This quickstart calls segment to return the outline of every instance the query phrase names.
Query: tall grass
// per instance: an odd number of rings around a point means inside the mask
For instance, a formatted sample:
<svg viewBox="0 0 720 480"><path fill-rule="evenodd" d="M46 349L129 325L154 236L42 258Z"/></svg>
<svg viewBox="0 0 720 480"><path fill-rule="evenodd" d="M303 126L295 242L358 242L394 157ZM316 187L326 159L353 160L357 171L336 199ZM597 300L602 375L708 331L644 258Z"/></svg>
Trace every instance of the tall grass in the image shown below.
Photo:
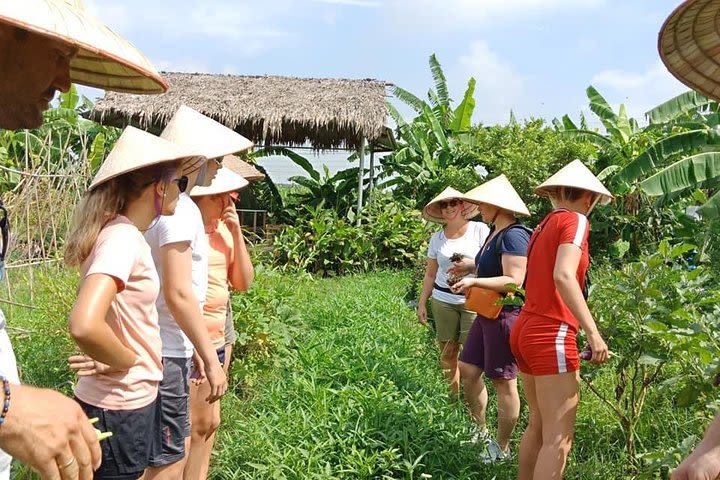
<svg viewBox="0 0 720 480"><path fill-rule="evenodd" d="M248 294L233 296L239 339L231 372L231 391L222 399L223 419L211 465L213 479L508 479L516 477L516 457L501 465L483 465L478 462L480 447L469 442L473 427L462 403L451 399L438 367L432 332L416 323L414 312L406 307L403 298L410 282L410 272L384 272L324 279L278 273L259 267L256 283ZM73 378L65 367L65 357L74 350L66 332L66 321L77 283L77 274L53 267L36 274L35 310L15 306L6 310L25 382L71 391ZM591 393L583 390L576 431L576 438L565 479L600 479L635 478L627 475L623 433L613 416ZM639 426L640 452L663 452L694 432L701 432L701 423L690 414L673 406L673 399L659 395L649 399L647 420ZM596 384L607 392L614 388L612 365L604 368ZM525 405L512 443L515 450L528 417ZM495 423L495 405L492 393L488 414L491 426ZM17 478L31 478L23 469ZM659 474L648 473L647 477L662 478Z"/></svg>

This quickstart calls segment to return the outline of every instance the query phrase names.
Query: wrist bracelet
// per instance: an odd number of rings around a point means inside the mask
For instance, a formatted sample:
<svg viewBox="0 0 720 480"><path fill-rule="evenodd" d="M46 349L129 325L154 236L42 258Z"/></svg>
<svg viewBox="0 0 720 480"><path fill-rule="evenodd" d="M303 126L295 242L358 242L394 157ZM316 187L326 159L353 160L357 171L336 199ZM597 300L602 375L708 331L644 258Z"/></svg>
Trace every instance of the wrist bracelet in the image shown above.
<svg viewBox="0 0 720 480"><path fill-rule="evenodd" d="M2 412L0 414L0 426L2 426L4 422L10 406L11 396L10 384L8 379L4 376L0 376L0 380L2 381L2 386L4 394L4 400L2 408Z"/></svg>

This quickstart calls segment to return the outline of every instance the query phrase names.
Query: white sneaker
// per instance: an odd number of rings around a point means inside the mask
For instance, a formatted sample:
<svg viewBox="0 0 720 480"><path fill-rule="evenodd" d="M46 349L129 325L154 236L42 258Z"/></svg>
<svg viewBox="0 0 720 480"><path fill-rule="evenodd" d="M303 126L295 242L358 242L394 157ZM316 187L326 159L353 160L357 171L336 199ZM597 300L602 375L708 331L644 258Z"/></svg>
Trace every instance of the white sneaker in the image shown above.
<svg viewBox="0 0 720 480"><path fill-rule="evenodd" d="M489 445L492 440L488 431L487 428L481 430L475 426L474 432L470 440L470 443L475 444L481 443L479 444Z"/></svg>
<svg viewBox="0 0 720 480"><path fill-rule="evenodd" d="M480 462L487 464L505 461L510 458L510 451L502 451L498 443L494 440L490 440L485 451L480 454Z"/></svg>

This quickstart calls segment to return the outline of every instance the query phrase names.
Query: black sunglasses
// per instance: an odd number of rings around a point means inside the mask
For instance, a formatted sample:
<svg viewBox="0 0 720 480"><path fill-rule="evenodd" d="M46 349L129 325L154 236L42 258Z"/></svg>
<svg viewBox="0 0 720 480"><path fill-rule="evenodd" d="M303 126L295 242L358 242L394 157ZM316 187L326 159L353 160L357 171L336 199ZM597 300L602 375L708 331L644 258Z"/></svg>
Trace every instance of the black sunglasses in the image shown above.
<svg viewBox="0 0 720 480"><path fill-rule="evenodd" d="M451 199L453 200L445 201L440 201L438 202L438 206L440 209L444 209L450 207L454 207L460 204L461 202L462 201L455 199Z"/></svg>
<svg viewBox="0 0 720 480"><path fill-rule="evenodd" d="M172 182L178 183L178 188L181 193L185 192L187 188L188 184L188 180L189 181L187 176L180 176L182 177L172 180Z"/></svg>

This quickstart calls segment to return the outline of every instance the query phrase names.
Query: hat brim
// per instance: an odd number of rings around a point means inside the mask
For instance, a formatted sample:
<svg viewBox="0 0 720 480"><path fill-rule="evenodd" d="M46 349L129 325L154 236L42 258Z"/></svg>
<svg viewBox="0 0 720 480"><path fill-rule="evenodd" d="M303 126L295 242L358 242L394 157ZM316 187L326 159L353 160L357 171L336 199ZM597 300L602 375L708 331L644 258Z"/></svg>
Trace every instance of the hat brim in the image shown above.
<svg viewBox="0 0 720 480"><path fill-rule="evenodd" d="M720 2L712 0L688 0L677 7L667 18L661 28L658 37L658 51L663 62L672 75L689 87L715 100L720 100L720 26L717 21L720 14Z"/></svg>
<svg viewBox="0 0 720 480"><path fill-rule="evenodd" d="M428 221L445 225L448 221L443 217L442 212L438 205L439 201L443 200L438 200L427 205L423 210L423 217ZM477 205L467 203L462 197L450 197L447 199L454 199L459 200L465 203L465 205L460 213L465 219L470 219L476 217L479 213Z"/></svg>
<svg viewBox="0 0 720 480"><path fill-rule="evenodd" d="M0 10L0 22L63 42L79 49L70 63L70 79L74 83L120 92L142 94L154 94L167 92L168 84L155 69L150 62L138 49L87 13L84 9L76 8L65 2L34 1L25 0L21 2L4 2Z"/></svg>
<svg viewBox="0 0 720 480"><path fill-rule="evenodd" d="M190 195L192 197L196 197L223 194L237 191L248 186L249 182L246 179L227 168L224 167L219 169L215 178L209 186L196 186L191 190Z"/></svg>
<svg viewBox="0 0 720 480"><path fill-rule="evenodd" d="M538 187L534 190L535 194L542 197L549 197L559 188L566 187L575 188L589 192L600 196L598 203L605 205L609 204L613 200L614 196L598 190L589 188L572 185L547 185Z"/></svg>

